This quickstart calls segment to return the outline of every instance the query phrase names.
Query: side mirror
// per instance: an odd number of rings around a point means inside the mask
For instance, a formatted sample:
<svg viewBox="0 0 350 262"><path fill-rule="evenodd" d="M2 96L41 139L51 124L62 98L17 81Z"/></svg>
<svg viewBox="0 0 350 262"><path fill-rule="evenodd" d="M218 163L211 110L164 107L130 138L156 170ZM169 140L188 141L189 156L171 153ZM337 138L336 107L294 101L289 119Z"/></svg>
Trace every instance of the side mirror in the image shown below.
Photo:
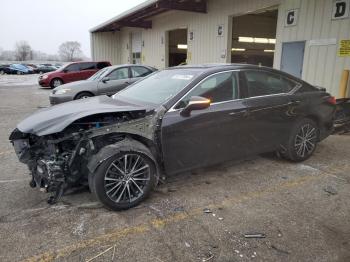
<svg viewBox="0 0 350 262"><path fill-rule="evenodd" d="M201 110L205 109L209 107L211 103L210 99L198 96L192 96L187 106L181 110L180 115L184 117L189 117L191 113L191 111L196 110Z"/></svg>
<svg viewBox="0 0 350 262"><path fill-rule="evenodd" d="M102 82L105 83L111 80L110 79L109 77L104 77L103 79L102 77Z"/></svg>

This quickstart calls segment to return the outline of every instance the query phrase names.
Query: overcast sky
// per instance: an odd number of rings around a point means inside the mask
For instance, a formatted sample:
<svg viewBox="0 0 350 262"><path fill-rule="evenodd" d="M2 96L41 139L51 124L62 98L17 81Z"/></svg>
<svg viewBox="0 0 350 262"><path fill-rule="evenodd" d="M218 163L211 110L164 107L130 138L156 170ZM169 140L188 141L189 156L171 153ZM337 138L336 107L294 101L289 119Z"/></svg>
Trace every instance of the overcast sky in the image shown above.
<svg viewBox="0 0 350 262"><path fill-rule="evenodd" d="M0 7L0 48L7 50L13 50L16 41L25 40L29 43L34 50L38 50L50 54L56 54L58 51L58 46L65 41L77 41L81 43L83 52L86 56L90 57L89 29L145 1L146 0L14 0L2 0Z"/></svg>

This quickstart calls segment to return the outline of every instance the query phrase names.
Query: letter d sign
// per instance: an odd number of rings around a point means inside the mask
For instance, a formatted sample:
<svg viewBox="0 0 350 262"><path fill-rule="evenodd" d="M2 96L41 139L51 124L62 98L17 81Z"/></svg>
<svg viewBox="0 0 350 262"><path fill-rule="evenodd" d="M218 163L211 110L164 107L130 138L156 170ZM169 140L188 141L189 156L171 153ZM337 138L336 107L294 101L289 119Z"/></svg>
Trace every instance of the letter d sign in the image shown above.
<svg viewBox="0 0 350 262"><path fill-rule="evenodd" d="M332 20L348 18L349 16L350 0L333 0L332 19Z"/></svg>

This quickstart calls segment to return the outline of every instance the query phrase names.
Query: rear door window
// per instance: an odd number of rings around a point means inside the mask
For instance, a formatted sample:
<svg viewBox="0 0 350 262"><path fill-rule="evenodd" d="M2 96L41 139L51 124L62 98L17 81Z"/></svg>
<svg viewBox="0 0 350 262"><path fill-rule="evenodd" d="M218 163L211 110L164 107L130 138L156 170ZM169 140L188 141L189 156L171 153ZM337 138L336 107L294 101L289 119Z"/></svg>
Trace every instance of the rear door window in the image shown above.
<svg viewBox="0 0 350 262"><path fill-rule="evenodd" d="M135 78L140 77L144 77L151 73L152 73L152 71L144 67L138 66L133 66L131 67L132 77Z"/></svg>
<svg viewBox="0 0 350 262"><path fill-rule="evenodd" d="M97 65L97 69L102 69L106 67L110 66L110 64L106 62L98 62Z"/></svg>
<svg viewBox="0 0 350 262"><path fill-rule="evenodd" d="M76 72L80 71L80 64L73 64L68 66L67 66L65 70L68 72Z"/></svg>
<svg viewBox="0 0 350 262"><path fill-rule="evenodd" d="M244 72L247 81L248 95L249 97L253 97L269 95L278 94L288 93L296 87L297 83L281 75L264 71L248 70Z"/></svg>
<svg viewBox="0 0 350 262"><path fill-rule="evenodd" d="M80 66L80 70L84 71L85 70L94 70L96 65L94 62L88 62L86 63L81 63Z"/></svg>
<svg viewBox="0 0 350 262"><path fill-rule="evenodd" d="M110 80L118 80L125 79L129 78L129 71L127 67L123 67L125 68L120 68L113 71L107 76Z"/></svg>

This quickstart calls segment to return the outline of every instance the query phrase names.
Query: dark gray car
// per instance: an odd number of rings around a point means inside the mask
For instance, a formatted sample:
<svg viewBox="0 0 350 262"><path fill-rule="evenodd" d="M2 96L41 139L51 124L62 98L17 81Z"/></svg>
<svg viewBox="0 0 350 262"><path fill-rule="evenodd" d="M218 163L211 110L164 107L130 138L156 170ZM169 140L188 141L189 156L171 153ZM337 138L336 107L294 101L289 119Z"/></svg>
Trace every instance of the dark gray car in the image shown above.
<svg viewBox="0 0 350 262"><path fill-rule="evenodd" d="M86 80L74 82L62 85L54 89L49 98L52 105L58 104L69 101L90 97L100 95L112 95L144 77L157 70L155 68L147 66L135 65L127 65L110 66L102 69Z"/></svg>
<svg viewBox="0 0 350 262"><path fill-rule="evenodd" d="M295 162L306 160L314 153L318 143L327 137L333 131L333 120L336 107L334 98L323 89L318 88L285 73L268 68L248 65L201 65L170 68L153 74L110 97L102 96L75 101L43 109L24 119L11 134L10 138L20 161L28 165L32 177L31 186L41 188L54 194L48 199L50 204L55 203L67 188L82 184L88 184L92 193L107 207L114 210L126 209L135 206L145 199L159 180L171 174L208 166L235 159L240 159L267 152L276 152L281 156Z"/></svg>

